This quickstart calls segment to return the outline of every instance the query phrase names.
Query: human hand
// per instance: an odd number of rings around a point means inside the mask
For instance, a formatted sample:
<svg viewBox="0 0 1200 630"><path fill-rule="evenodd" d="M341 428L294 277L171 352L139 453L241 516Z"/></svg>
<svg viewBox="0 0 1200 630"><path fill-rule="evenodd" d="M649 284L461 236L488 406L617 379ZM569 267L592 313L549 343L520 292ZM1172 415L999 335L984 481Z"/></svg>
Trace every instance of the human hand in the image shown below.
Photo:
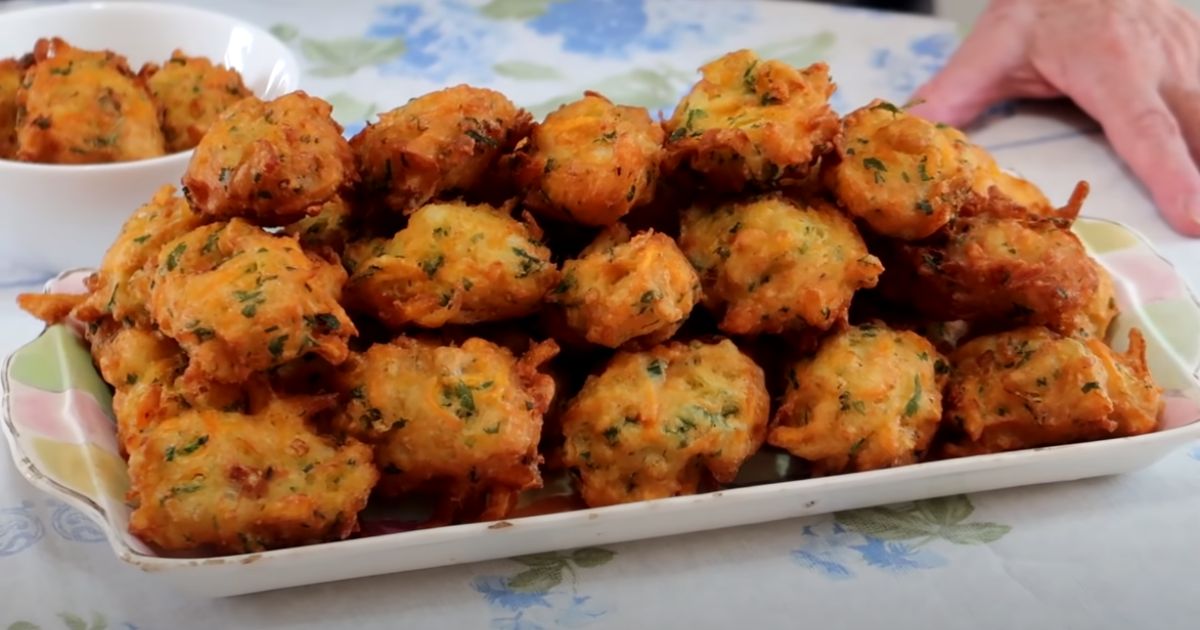
<svg viewBox="0 0 1200 630"><path fill-rule="evenodd" d="M993 103L1008 98L1043 98L1068 97L1100 123L1113 147L1150 192L1166 220L1180 232L1200 237L1200 173L1194 156L1200 156L1200 19L1169 0L993 0L972 32L938 75L918 90L915 99L925 101L911 110L924 117L958 126L969 123Z"/></svg>

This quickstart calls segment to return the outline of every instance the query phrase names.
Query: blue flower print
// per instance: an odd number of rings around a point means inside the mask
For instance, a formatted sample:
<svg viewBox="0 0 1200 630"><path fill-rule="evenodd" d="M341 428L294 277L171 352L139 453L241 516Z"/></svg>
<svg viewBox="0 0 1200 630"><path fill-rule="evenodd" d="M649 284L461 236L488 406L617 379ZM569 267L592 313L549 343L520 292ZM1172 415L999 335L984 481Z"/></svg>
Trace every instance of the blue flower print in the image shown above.
<svg viewBox="0 0 1200 630"><path fill-rule="evenodd" d="M545 12L529 21L529 27L541 35L561 35L563 50L593 57L624 58L635 51L663 51L678 47L686 41L704 41L714 44L725 35L736 30L736 25L751 20L753 7L747 3L713 2L694 2L690 0L662 0L648 3L643 0L559 0L548 5Z"/></svg>
<svg viewBox="0 0 1200 630"><path fill-rule="evenodd" d="M503 576L490 575L476 577L472 583L473 588L484 596L489 603L514 611L518 611L532 606L551 607L545 597L547 593L529 592L518 592L510 589L508 585L508 578Z"/></svg>
<svg viewBox="0 0 1200 630"><path fill-rule="evenodd" d="M1191 448L1189 452L1190 457L1196 460L1200 461L1200 444Z"/></svg>
<svg viewBox="0 0 1200 630"><path fill-rule="evenodd" d="M458 0L447 0L433 6L414 2L378 7L378 18L368 27L367 37L388 39L401 38L405 44L405 53L378 66L380 73L386 75L420 76L431 81L446 83L452 79L457 82L484 83L492 79L491 63L483 60L493 59L505 43L505 37L495 23L480 16L476 8Z"/></svg>
<svg viewBox="0 0 1200 630"><path fill-rule="evenodd" d="M87 516L78 510L63 502L51 500L46 503L54 509L51 518L51 526L56 533L68 541L91 543L103 542L106 538L103 530Z"/></svg>
<svg viewBox="0 0 1200 630"><path fill-rule="evenodd" d="M26 501L16 507L0 508L0 557L10 556L25 550L37 543L44 535L45 529L41 521L32 511L34 506L32 502Z"/></svg>
<svg viewBox="0 0 1200 630"><path fill-rule="evenodd" d="M580 593L578 575L584 570L600 566L610 561L616 554L606 549L592 547L566 552L550 552L517 557L512 560L522 565L521 569L509 576L489 575L476 577L471 583L473 588L482 595L496 614L489 625L496 630L535 630L543 628L577 628L591 624L610 612L597 604L591 596Z"/></svg>
<svg viewBox="0 0 1200 630"><path fill-rule="evenodd" d="M930 551L915 548L904 542L885 541L872 537L867 537L864 545L850 545L851 549L858 551L869 566L878 567L896 573L901 573L919 569L929 569L942 567L947 564L946 559Z"/></svg>
<svg viewBox="0 0 1200 630"><path fill-rule="evenodd" d="M875 49L870 58L870 64L885 78L888 88L904 98L908 96L944 66L957 42L957 37L952 33L947 32L927 35L910 41L907 47L899 50L884 48Z"/></svg>
<svg viewBox="0 0 1200 630"><path fill-rule="evenodd" d="M847 562L852 559L847 552L848 539L857 540L856 536L846 534L845 530L834 522L831 534L822 535L815 532L813 526L805 526L801 533L805 537L801 547L791 551L792 560L803 567L812 569L832 580L845 580L855 577Z"/></svg>

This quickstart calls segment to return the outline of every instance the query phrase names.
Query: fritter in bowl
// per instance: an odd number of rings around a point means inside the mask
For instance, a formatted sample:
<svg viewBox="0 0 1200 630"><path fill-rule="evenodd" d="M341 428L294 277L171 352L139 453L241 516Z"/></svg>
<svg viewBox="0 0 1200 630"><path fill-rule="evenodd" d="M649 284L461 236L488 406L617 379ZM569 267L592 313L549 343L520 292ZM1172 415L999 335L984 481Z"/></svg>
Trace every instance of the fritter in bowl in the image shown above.
<svg viewBox="0 0 1200 630"><path fill-rule="evenodd" d="M139 74L163 115L162 129L168 152L184 151L196 146L221 113L237 102L253 94L244 85L240 74L236 70L213 64L209 59L202 57L189 57L180 50L175 50L165 65L148 64L142 68Z"/></svg>
<svg viewBox="0 0 1200 630"><path fill-rule="evenodd" d="M352 153L339 125L331 117L331 104L297 90L266 103L252 96L240 100L222 113L197 145L183 179L185 194L199 212L215 219L239 217L263 226L281 226L317 212L321 204L352 185L356 178Z"/></svg>
<svg viewBox="0 0 1200 630"><path fill-rule="evenodd" d="M942 414L942 389L949 366L930 342L913 332L892 330L884 325L868 324L845 329L825 339L816 354L799 362L789 373L789 385L767 441L811 462L812 473L820 475L869 470L915 463L925 454L940 425Z"/></svg>
<svg viewBox="0 0 1200 630"><path fill-rule="evenodd" d="M524 201L526 206L538 213L559 220L592 226L611 225L634 208L652 201L661 158L664 133L661 126L652 120L645 108L615 105L601 95L589 91L582 99L565 105L548 115L543 123L535 126L527 142L519 146L512 162L518 184L525 190Z"/></svg>
<svg viewBox="0 0 1200 630"><path fill-rule="evenodd" d="M761 60L750 50L740 50L723 56L701 67L703 77L677 106L671 118L663 124L667 134L665 167L673 171L685 168L701 176L706 184L720 190L732 191L773 186L781 180L803 178L817 159L830 148L839 131L838 119L827 102L835 89L825 63L816 63L801 71L777 60Z"/></svg>
<svg viewBox="0 0 1200 630"><path fill-rule="evenodd" d="M632 236L624 225L616 224L605 231L576 258L565 263L562 280L548 298L564 310L567 325L592 343L613 348L635 339L642 344L660 343L670 338L688 317L701 296L699 276L671 237L651 231Z"/></svg>
<svg viewBox="0 0 1200 630"><path fill-rule="evenodd" d="M100 163L139 160L164 155L165 147L158 110L138 77L131 71L125 58L111 51L90 51L72 47L60 38L38 40L34 52L35 63L26 73L18 94L17 144L16 159L23 161L64 164Z"/></svg>
<svg viewBox="0 0 1200 630"><path fill-rule="evenodd" d="M578 472L579 486L584 501L592 507L697 493L706 476L719 483L732 482L743 462L762 446L769 418L769 401L763 371L728 339L713 343L672 343L641 352L619 352L598 375L589 377L579 394L570 402L562 420L565 443L564 463Z"/></svg>
<svg viewBox="0 0 1200 630"><path fill-rule="evenodd" d="M883 266L869 251L851 220L823 201L805 205L775 193L738 203L723 203L714 208L702 203L683 212L680 246L700 275L706 306L721 316L720 329L733 334L776 333L806 329L825 330L844 320L855 291L875 286Z"/></svg>
<svg viewBox="0 0 1200 630"><path fill-rule="evenodd" d="M456 202L428 204L410 216L407 226L390 239L377 239L351 244L344 260L352 272L347 289L349 304L395 328L413 324L427 328L516 318L532 314L540 307L543 297L558 283L559 273L550 258L550 250L540 242L541 231L527 216L525 223L510 217L510 209Z"/></svg>

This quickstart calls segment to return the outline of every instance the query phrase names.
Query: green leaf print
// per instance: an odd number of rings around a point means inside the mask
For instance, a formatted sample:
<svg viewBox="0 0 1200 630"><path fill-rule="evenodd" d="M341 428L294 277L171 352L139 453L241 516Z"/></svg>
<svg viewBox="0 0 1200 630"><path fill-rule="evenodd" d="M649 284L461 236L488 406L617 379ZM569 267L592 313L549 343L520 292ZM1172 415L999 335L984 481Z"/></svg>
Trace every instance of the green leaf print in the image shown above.
<svg viewBox="0 0 1200 630"><path fill-rule="evenodd" d="M975 510L967 496L960 495L918 501L906 507L883 507L841 512L835 515L837 522L848 529L865 535L887 540L902 540L921 539L917 545L939 538L955 544L969 545L989 543L998 540L1012 530L1010 526L989 522L963 523Z"/></svg>
<svg viewBox="0 0 1200 630"><path fill-rule="evenodd" d="M822 31L815 34L803 36L792 39L770 43L757 48L756 51L759 56L770 59L777 59L794 66L806 66L814 62L828 57L828 52L836 42L836 35L830 31Z"/></svg>
<svg viewBox="0 0 1200 630"><path fill-rule="evenodd" d="M522 556L511 558L515 561L530 567L551 566L564 564L565 560L558 552L547 552Z"/></svg>
<svg viewBox="0 0 1200 630"><path fill-rule="evenodd" d="M581 98L584 90L592 90L603 94L617 104L645 107L653 112L659 109L672 107L679 96L693 80L691 74L673 68L664 66L658 70L639 68L603 78L593 84L526 107L535 117L541 118L561 105Z"/></svg>
<svg viewBox="0 0 1200 630"><path fill-rule="evenodd" d="M525 20L539 17L547 11L551 3L561 0L492 0L479 9L484 16L494 19L514 19Z"/></svg>
<svg viewBox="0 0 1200 630"><path fill-rule="evenodd" d="M39 625L26 621L16 621L7 626L7 630L41 630Z"/></svg>
<svg viewBox="0 0 1200 630"><path fill-rule="evenodd" d="M385 40L379 40L362 37L347 37L322 40L303 38L300 42L300 49L304 56L313 66L310 71L313 75L323 77L336 77L349 75L366 66L384 63L402 55L406 49L403 39L397 38Z"/></svg>
<svg viewBox="0 0 1200 630"><path fill-rule="evenodd" d="M361 101L346 92L337 92L325 98L333 107L333 118L342 125L346 125L370 119L377 111L377 103Z"/></svg>
<svg viewBox="0 0 1200 630"><path fill-rule="evenodd" d="M562 564L553 564L555 565L536 566L521 572L508 579L507 586L512 590L518 592L530 592L541 593L546 592L562 583L563 575L563 569Z"/></svg>
<svg viewBox="0 0 1200 630"><path fill-rule="evenodd" d="M298 29L293 25L286 23L278 23L270 27L269 32L284 42L291 42L299 33Z"/></svg>
<svg viewBox="0 0 1200 630"><path fill-rule="evenodd" d="M513 79L534 81L543 80L560 80L564 78L560 71L551 66L522 61L507 61L494 64L493 69L498 75Z"/></svg>
<svg viewBox="0 0 1200 630"><path fill-rule="evenodd" d="M615 552L600 548L590 547L576 550L571 554L571 560L578 566L582 568L588 568L600 566L609 562L615 556Z"/></svg>

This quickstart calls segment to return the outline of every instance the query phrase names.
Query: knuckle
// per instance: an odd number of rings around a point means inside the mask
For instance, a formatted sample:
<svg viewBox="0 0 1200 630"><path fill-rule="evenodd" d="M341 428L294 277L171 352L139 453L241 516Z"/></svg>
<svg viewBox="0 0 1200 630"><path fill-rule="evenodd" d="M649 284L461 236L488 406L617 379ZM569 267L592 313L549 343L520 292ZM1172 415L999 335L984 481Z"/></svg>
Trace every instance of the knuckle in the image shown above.
<svg viewBox="0 0 1200 630"><path fill-rule="evenodd" d="M1131 130L1140 138L1151 138L1178 137L1180 133L1180 127L1174 116L1164 108L1156 107L1147 107L1136 112L1129 121Z"/></svg>

